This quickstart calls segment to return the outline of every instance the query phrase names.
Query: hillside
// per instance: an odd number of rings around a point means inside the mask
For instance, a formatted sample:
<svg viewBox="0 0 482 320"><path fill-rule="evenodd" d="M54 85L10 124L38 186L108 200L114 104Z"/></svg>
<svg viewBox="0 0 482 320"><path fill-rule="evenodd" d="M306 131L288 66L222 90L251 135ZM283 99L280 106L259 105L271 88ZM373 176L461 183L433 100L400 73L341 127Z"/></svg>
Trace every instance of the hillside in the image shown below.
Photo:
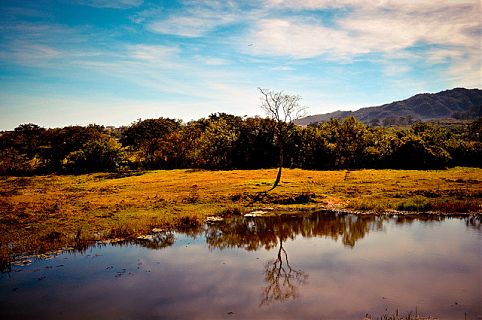
<svg viewBox="0 0 482 320"><path fill-rule="evenodd" d="M296 123L302 125L307 125L311 123L324 122L330 120L331 118L342 119L349 116L353 116L359 120L367 124L385 125L398 124L404 124L419 120L426 121L430 120L451 118L458 119L475 119L481 116L482 98L482 90L476 89L454 88L456 89L447 90L433 94L428 93L418 94L405 100L392 102L384 105L364 108L354 111L336 111L331 113L314 115L299 119Z"/></svg>

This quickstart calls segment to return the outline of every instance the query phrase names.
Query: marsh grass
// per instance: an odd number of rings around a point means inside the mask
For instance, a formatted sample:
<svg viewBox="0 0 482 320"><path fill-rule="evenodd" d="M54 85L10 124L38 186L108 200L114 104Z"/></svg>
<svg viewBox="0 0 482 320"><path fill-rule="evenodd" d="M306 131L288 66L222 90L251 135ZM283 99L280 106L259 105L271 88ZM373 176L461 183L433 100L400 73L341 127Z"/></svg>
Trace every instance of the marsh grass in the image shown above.
<svg viewBox="0 0 482 320"><path fill-rule="evenodd" d="M423 197L417 196L415 197L398 203L396 209L400 211L421 212L426 212L432 209L432 206L429 200L429 199Z"/></svg>
<svg viewBox="0 0 482 320"><path fill-rule="evenodd" d="M393 312L389 312L387 308L385 311L387 311L383 314L379 316L373 317L371 315L367 314L363 320L437 320L439 319L431 316L429 316L421 315L418 310L419 309L415 308L415 311L411 311L404 313L400 313L398 309L397 309ZM466 315L465 313L465 317L466 319Z"/></svg>
<svg viewBox="0 0 482 320"><path fill-rule="evenodd" d="M397 209L420 212L428 210L449 213L481 212L482 186L482 169L470 168L453 168L439 171L389 170L352 170L347 180L345 171L314 171L294 169L285 169L281 183L273 192L266 193L276 175L277 169L220 171L186 170L153 171L124 174L101 173L71 176L3 177L0 181L0 253L2 261L21 253L40 253L64 247L74 247L85 243L112 238L134 238L139 235L148 233L153 228L192 227L203 223L209 215L238 215L260 208L270 207L275 210L299 210L346 209L381 212ZM76 236L81 229L81 237Z"/></svg>
<svg viewBox="0 0 482 320"><path fill-rule="evenodd" d="M477 212L481 212L482 210L481 203L480 199L465 199L461 200L457 199L453 200L448 200L444 200L436 201L432 203L432 209L436 211L447 213L454 213Z"/></svg>
<svg viewBox="0 0 482 320"><path fill-rule="evenodd" d="M378 213L382 213L392 209L394 205L389 200L372 198L368 199L360 198L356 198L358 199L349 200L347 205L347 209L348 208L359 211L368 211Z"/></svg>

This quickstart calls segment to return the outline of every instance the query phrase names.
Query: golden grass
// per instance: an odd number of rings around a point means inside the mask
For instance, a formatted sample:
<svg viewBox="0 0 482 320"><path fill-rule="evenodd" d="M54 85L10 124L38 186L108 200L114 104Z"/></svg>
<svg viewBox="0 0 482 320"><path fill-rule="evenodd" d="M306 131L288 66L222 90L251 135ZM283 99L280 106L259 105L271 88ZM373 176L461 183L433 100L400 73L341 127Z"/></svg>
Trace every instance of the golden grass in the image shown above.
<svg viewBox="0 0 482 320"><path fill-rule="evenodd" d="M317 171L284 169L281 185L267 195L258 194L269 189L276 175L276 169L219 171L188 170L154 171L129 175L100 173L75 176L39 176L26 178L5 177L0 180L0 243L3 250L18 252L37 252L68 245L72 246L79 242L133 236L147 232L154 227L174 227L178 225L199 224L208 216L243 212L265 206L294 210L311 209L348 209L381 212L397 209L433 209L450 212L481 211L482 169L472 168L454 168L447 170L418 171L398 170Z"/></svg>

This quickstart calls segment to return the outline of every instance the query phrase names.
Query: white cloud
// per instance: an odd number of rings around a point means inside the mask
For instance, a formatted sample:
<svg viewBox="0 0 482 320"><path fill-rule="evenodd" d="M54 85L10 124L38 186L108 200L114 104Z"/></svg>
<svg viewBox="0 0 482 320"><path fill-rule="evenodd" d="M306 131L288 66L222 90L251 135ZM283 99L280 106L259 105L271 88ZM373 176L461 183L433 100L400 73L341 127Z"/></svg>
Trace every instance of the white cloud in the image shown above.
<svg viewBox="0 0 482 320"><path fill-rule="evenodd" d="M407 10L418 11L422 9L432 8L437 8L445 6L449 6L472 5L477 4L477 0L457 0L453 1L449 0L437 0L433 1L419 0L402 1L398 0L366 0L362 1L356 0L265 0L264 5L271 8L277 8L277 7L293 9L297 10L306 9L316 10L334 8L346 8L344 7L360 9L360 8L370 10L370 9L381 10L389 8L396 10Z"/></svg>
<svg viewBox="0 0 482 320"><path fill-rule="evenodd" d="M272 0L270 4L277 4L299 8L324 8L344 4L353 6L350 13L338 19L333 27L325 27L317 20L298 17L279 19L263 19L258 21L251 35L255 42L254 50L264 53L283 54L302 57L302 58L319 55L329 52L336 54L356 54L372 52L385 52L401 50L420 43L468 47L480 46L480 38L477 32L468 32L474 29L480 30L480 6L474 2L470 4L457 2L457 6L451 2L443 6L430 5L425 1L415 1L401 4L397 2L387 1L377 1L378 5L374 5L373 1L361 2L365 5L355 5L350 1L340 1L329 4L325 1L292 1Z"/></svg>
<svg viewBox="0 0 482 320"><path fill-rule="evenodd" d="M475 87L479 88L482 87L482 74L481 51L476 49L471 53L467 52L453 52L450 56L451 62L448 68L447 76L449 80L450 80L458 86L467 87Z"/></svg>
<svg viewBox="0 0 482 320"><path fill-rule="evenodd" d="M253 46L246 47L244 50L254 54L277 55L285 55L297 58L308 58L329 53L340 56L344 56L348 54L357 54L370 52L363 45L357 46L353 43L353 39L348 34L342 30L328 28L312 23L307 23L294 20L282 19L265 19L258 22L256 26L247 38L249 42L253 42Z"/></svg>
<svg viewBox="0 0 482 320"><path fill-rule="evenodd" d="M427 58L430 63L434 64L438 64L449 63L452 61L456 60L463 59L466 55L463 50L452 48L441 48L437 49L429 50L427 52Z"/></svg>
<svg viewBox="0 0 482 320"><path fill-rule="evenodd" d="M242 50L253 55L276 56L286 56L296 59L312 58L322 56L326 59L344 61L372 53L381 54L385 60L398 59L402 54L407 56L406 62L424 59L426 63L433 64L448 63L448 76L465 84L480 85L481 63L480 47L481 25L481 9L479 0L461 1L440 0L435 2L422 0L405 1L387 0L371 0L365 1L343 0L334 1L320 0L266 0L267 12L275 12L279 9L292 10L295 15L273 18L273 14L256 21L242 45ZM302 15L300 10L326 10L335 8L344 8L343 14L335 18L331 25L323 24L322 18L308 18ZM386 74L396 74L397 68L403 71L409 71L398 62L393 66L385 68ZM415 47L420 49L414 53L406 51ZM254 45L246 48L248 42Z"/></svg>

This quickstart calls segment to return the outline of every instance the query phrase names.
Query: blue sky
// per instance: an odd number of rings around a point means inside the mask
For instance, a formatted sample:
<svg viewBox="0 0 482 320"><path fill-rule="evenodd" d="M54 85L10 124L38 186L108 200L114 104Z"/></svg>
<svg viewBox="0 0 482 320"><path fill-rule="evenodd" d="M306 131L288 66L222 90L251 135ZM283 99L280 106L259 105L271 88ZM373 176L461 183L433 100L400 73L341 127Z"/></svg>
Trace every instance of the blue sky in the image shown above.
<svg viewBox="0 0 482 320"><path fill-rule="evenodd" d="M456 87L481 88L481 16L480 1L360 0L239 0L171 0L167 1L119 0L59 0L13 1L3 0L0 4L0 130L10 130L22 123L35 123L45 127L56 127L77 124L127 125L139 118L173 117L187 121L222 112L243 116L261 115L258 87L300 95L310 114L315 114L377 105L407 98L420 92L435 92Z"/></svg>

